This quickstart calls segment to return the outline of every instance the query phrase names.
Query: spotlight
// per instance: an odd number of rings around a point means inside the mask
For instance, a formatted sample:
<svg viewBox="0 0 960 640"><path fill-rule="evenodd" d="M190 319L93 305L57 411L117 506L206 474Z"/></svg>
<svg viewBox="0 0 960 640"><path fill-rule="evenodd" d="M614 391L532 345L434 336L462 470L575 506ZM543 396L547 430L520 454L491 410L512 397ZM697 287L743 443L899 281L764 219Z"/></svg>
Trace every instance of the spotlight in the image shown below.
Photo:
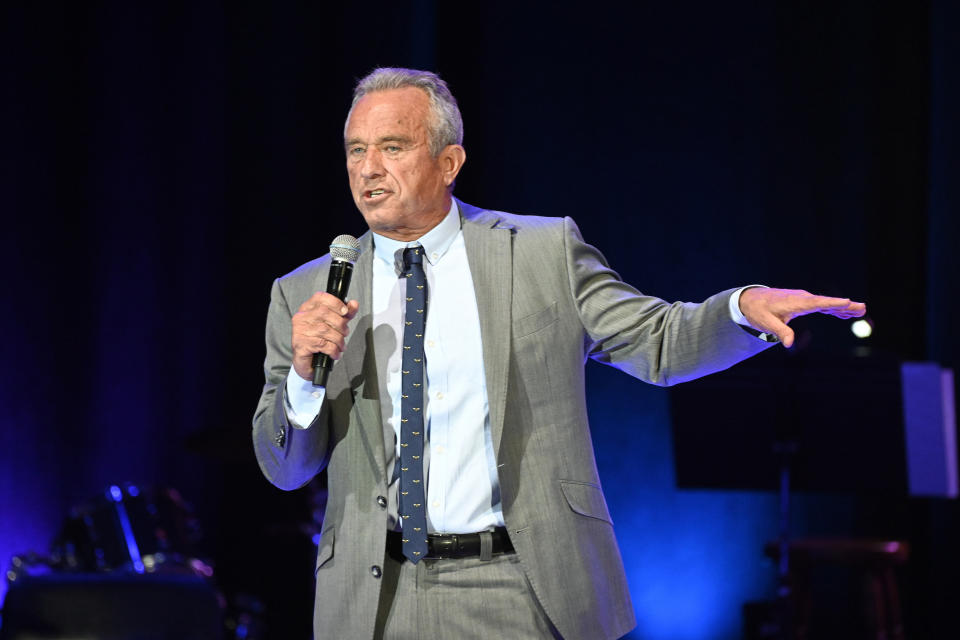
<svg viewBox="0 0 960 640"><path fill-rule="evenodd" d="M873 325L871 321L865 318L854 321L850 326L851 330L856 337L863 339L870 337L873 329Z"/></svg>

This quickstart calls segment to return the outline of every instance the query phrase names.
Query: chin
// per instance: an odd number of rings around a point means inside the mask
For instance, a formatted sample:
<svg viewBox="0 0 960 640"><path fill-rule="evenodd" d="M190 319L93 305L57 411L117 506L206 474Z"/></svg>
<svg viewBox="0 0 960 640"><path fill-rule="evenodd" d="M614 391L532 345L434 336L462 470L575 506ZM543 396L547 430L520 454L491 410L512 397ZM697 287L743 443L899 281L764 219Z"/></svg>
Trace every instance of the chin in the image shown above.
<svg viewBox="0 0 960 640"><path fill-rule="evenodd" d="M378 209L371 210L365 209L360 209L361 213L370 229L377 232L389 231L396 227L396 216L392 215L388 212Z"/></svg>

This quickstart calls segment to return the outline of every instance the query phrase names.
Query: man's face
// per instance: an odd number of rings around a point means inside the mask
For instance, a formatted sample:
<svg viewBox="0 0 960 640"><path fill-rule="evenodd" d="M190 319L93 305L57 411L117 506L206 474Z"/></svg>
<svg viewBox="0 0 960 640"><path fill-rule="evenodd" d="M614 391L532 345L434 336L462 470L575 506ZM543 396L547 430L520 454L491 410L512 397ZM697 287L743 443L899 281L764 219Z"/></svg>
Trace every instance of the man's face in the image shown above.
<svg viewBox="0 0 960 640"><path fill-rule="evenodd" d="M456 145L447 146L436 158L431 155L428 143L429 98L425 92L414 86L371 93L363 97L356 105L347 123L345 141L347 170L354 200L371 230L399 240L412 240L423 234L441 221L450 208L449 187L463 162L463 148Z"/></svg>

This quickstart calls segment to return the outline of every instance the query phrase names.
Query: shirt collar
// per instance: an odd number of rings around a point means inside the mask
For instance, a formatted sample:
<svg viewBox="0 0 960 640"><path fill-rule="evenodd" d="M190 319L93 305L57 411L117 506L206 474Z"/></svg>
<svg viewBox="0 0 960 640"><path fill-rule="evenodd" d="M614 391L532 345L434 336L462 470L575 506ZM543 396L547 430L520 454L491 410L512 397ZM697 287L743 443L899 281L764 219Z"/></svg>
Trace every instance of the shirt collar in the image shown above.
<svg viewBox="0 0 960 640"><path fill-rule="evenodd" d="M424 248L426 258L431 265L435 265L444 257L460 230L461 225L459 211L456 200L451 197L451 207L444 219L437 225L417 240L406 242L395 240L373 232L373 240L375 257L391 265L401 265L402 271L402 252L405 248L419 245Z"/></svg>

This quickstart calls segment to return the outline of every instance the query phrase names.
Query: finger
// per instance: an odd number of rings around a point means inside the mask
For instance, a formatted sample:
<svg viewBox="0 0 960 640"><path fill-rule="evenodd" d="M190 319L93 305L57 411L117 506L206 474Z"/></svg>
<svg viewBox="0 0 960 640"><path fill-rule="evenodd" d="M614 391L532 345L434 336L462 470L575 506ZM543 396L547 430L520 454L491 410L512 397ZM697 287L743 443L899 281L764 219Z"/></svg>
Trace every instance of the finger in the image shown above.
<svg viewBox="0 0 960 640"><path fill-rule="evenodd" d="M345 342L345 337L349 330L345 323L340 327L335 327L322 322L310 322L295 316L292 328L292 343L296 349L298 347L315 352L320 350L317 346L324 346L323 340L331 342L338 348L343 349Z"/></svg>
<svg viewBox="0 0 960 640"><path fill-rule="evenodd" d="M774 334L786 348L790 348L794 342L794 332L788 325L772 314L767 314L762 329L767 332Z"/></svg>
<svg viewBox="0 0 960 640"><path fill-rule="evenodd" d="M808 298L802 298L797 301L799 309L809 312L820 311L822 312L833 309L840 309L848 307L851 301L846 298L839 298L813 295Z"/></svg>
<svg viewBox="0 0 960 640"><path fill-rule="evenodd" d="M301 318L297 318L297 330L304 335L311 336L319 336L331 338L349 335L348 318L333 314L328 311L324 314L316 311L316 315L306 315Z"/></svg>
<svg viewBox="0 0 960 640"><path fill-rule="evenodd" d="M861 317L866 314L866 307L865 303L851 301L847 309L848 314L849 312L849 317Z"/></svg>
<svg viewBox="0 0 960 640"><path fill-rule="evenodd" d="M315 339L304 340L300 342L294 347L295 356L306 359L316 354L324 354L329 356L334 359L338 359L342 353L342 345L333 340L322 338L313 338Z"/></svg>
<svg viewBox="0 0 960 640"><path fill-rule="evenodd" d="M350 331L348 322L356 315L359 308L359 302L355 300L351 300L345 304L340 301L331 294L330 299L324 301L324 307L318 311L318 315L313 317L313 321L318 324L321 322L336 330L340 335L344 336L349 335ZM332 306L326 306L327 304L332 302Z"/></svg>
<svg viewBox="0 0 960 640"><path fill-rule="evenodd" d="M347 304L347 308L348 310L345 316L348 319L352 319L358 311L359 307L359 302L356 300L350 300Z"/></svg>
<svg viewBox="0 0 960 640"><path fill-rule="evenodd" d="M342 345L332 340L324 340L319 344L315 353L320 353L328 355L334 360L338 360L342 353Z"/></svg>
<svg viewBox="0 0 960 640"><path fill-rule="evenodd" d="M314 344L319 344L321 348L326 347L328 343L339 349L343 349L345 342L345 338L343 334L329 327L327 327L311 336L309 336Z"/></svg>
<svg viewBox="0 0 960 640"><path fill-rule="evenodd" d="M323 309L330 309L340 315L345 315L347 312L347 308L342 301L335 296L327 292L318 291L300 305L297 311L304 312L308 312Z"/></svg>
<svg viewBox="0 0 960 640"><path fill-rule="evenodd" d="M321 291L317 291L301 304L297 311L304 312L314 310L321 306L323 295L330 295Z"/></svg>
<svg viewBox="0 0 960 640"><path fill-rule="evenodd" d="M844 319L855 317L862 317L866 312L866 307L864 303L850 302L846 307L837 309L825 309L820 312Z"/></svg>
<svg viewBox="0 0 960 640"><path fill-rule="evenodd" d="M293 317L294 325L300 326L305 330L309 327L322 328L329 326L345 336L348 332L349 308L338 301L334 296L329 297L336 302L333 307L329 306L329 300L320 301L314 309L298 311ZM347 309L347 316L342 313L343 309Z"/></svg>
<svg viewBox="0 0 960 640"><path fill-rule="evenodd" d="M342 316L346 315L348 311L348 308L343 301L332 294L323 291L319 298L320 303L327 308Z"/></svg>

